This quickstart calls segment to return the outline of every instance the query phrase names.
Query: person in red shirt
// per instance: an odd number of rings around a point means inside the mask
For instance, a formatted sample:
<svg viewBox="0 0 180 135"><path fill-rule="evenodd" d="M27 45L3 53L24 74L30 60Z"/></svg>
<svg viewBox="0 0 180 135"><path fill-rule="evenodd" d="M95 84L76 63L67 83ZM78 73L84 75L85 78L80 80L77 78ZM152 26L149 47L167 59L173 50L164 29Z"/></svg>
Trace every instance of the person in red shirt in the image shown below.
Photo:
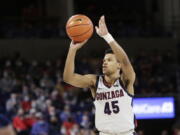
<svg viewBox="0 0 180 135"><path fill-rule="evenodd" d="M70 135L70 133L74 125L76 124L70 116L68 119L68 120L63 122L62 128L63 128L66 135Z"/></svg>
<svg viewBox="0 0 180 135"><path fill-rule="evenodd" d="M24 122L28 128L32 128L32 127L36 122L37 120L35 114L36 114L36 110L35 109L31 109L28 115L24 118Z"/></svg>
<svg viewBox="0 0 180 135"><path fill-rule="evenodd" d="M26 112L30 110L31 108L31 102L29 97L27 96L25 96L23 102L22 100L21 105L24 111Z"/></svg>
<svg viewBox="0 0 180 135"><path fill-rule="evenodd" d="M24 120L24 112L22 108L20 108L17 113L17 117L16 115L13 119L13 125L16 130L18 133L18 134L22 134L23 135L24 134L25 135L25 133L28 129L28 128L25 123Z"/></svg>

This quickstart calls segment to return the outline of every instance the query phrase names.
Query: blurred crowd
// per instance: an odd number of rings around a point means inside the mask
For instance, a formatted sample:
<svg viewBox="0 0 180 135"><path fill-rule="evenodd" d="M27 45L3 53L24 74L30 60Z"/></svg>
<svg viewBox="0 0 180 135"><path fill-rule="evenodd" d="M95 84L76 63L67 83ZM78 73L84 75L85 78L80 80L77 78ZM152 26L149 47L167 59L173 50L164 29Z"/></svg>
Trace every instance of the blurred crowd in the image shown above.
<svg viewBox="0 0 180 135"><path fill-rule="evenodd" d="M93 100L90 91L87 89L81 89L73 87L64 83L62 79L62 74L64 66L64 61L60 58L56 60L39 61L35 60L29 61L23 59L19 54L12 57L5 57L0 59L0 112L5 114L12 122L13 126L18 134L19 135L95 135L96 130L94 126L94 111ZM163 55L156 51L155 52L147 54L143 52L139 53L139 55L131 60L136 72L137 78L135 85L135 92L137 96L163 96L176 94L176 68L174 59L172 56L171 51ZM76 72L83 74L90 73L101 74L101 66L102 60L99 58L82 58L76 62Z"/></svg>
<svg viewBox="0 0 180 135"><path fill-rule="evenodd" d="M40 18L36 17L38 18L30 18L26 20L22 19L12 19L10 18L6 20L5 18L0 24L0 38L12 38L10 39L19 38L57 38L61 38L66 36L65 29L65 27L63 27L59 26L58 22L58 18Z"/></svg>
<svg viewBox="0 0 180 135"><path fill-rule="evenodd" d="M64 83L62 79L62 75L64 66L64 59L60 58L55 60L40 61L36 60L29 61L23 58L19 55L15 55L17 56L0 58L0 113L6 115L11 122L18 135L96 135L96 130L94 126L94 109L93 100L89 89L82 89L76 88ZM78 0L74 3L75 13L80 13L85 14L93 20L94 25L96 25L100 16L104 14L106 18L108 29L114 36L127 37L159 37L174 36L171 31L165 31L162 25L158 23L157 12L159 11L157 0L152 0L152 5L147 8L147 3L143 0L136 1L128 0L114 0L113 2L92 0ZM19 38L57 38L66 37L65 26L60 25L60 18L47 17L47 13L46 2L42 0L13 0L15 1L7 0L0 5L1 22L0 20L0 38L6 38L10 39ZM139 54L131 60L137 76L135 84L135 93L137 97L164 96L175 96L177 92L177 65L171 51L167 51L165 54L155 51L148 53L139 50ZM101 69L102 59L98 57L99 58L88 57L90 58L81 58L76 63L76 72L82 74L92 73L93 74L101 74ZM180 135L180 123L175 123L172 129L173 135ZM166 129L161 131L161 135L171 135ZM137 130L138 135L143 135L147 132L143 130Z"/></svg>
<svg viewBox="0 0 180 135"><path fill-rule="evenodd" d="M18 38L62 38L67 37L67 35L65 29L65 23L62 27L59 22L59 18L48 18L34 17L36 18L23 19L25 18L20 19L16 18L12 19L11 18L5 19L4 18L2 22L0 22L0 38L13 38L11 39ZM111 33L115 36L118 37L172 37L174 33L164 31L160 26L156 25L157 26L153 26L150 24L129 24L125 22L118 20L113 20L111 17L107 16L107 24ZM96 18L92 17L92 20L97 20L97 21L93 21L93 22L95 26L100 16Z"/></svg>
<svg viewBox="0 0 180 135"><path fill-rule="evenodd" d="M18 134L19 135L93 135L94 125L93 123L94 119L94 113L93 104L91 101L91 96L88 90L84 89L81 93L78 89L63 83L61 74L62 72L62 61L58 60L53 62L48 60L46 62L42 63L35 60L30 63L20 58L16 59L5 59L0 60L1 65L0 94L0 112L6 114L12 121L14 127Z"/></svg>
<svg viewBox="0 0 180 135"><path fill-rule="evenodd" d="M106 21L108 26L110 30L113 34L114 35L122 37L163 37L172 36L174 32L170 31L166 31L161 22L159 22L159 18L157 18L157 16L160 11L159 7L160 7L158 1L154 0L147 1L141 0L136 1L130 0L113 0L113 2L106 1L86 0L87 1L82 0L78 0L74 3L75 5L75 11L78 13L83 13L89 16L93 21L93 23L97 25L100 16L105 15Z"/></svg>
<svg viewBox="0 0 180 135"><path fill-rule="evenodd" d="M111 3L105 1L101 1L89 0L83 1L85 0L77 0L74 4L74 14L84 14L88 16L92 21L94 25L97 25L100 16L105 15L107 24L110 31L114 36L127 37L165 37L174 36L174 32L165 30L164 26L157 16L160 11L159 6L157 1L153 0L148 3L142 0L136 1L128 0L124 1L120 0L115 0ZM0 38L60 38L66 36L65 29L65 24L60 24L61 17L53 17L57 15L51 17L48 15L47 2L34 0L25 0L27 1L19 0L14 0L14 5L17 3L18 6L15 6L10 7L8 1L1 6L0 11L2 10L2 15L0 25Z"/></svg>
<svg viewBox="0 0 180 135"><path fill-rule="evenodd" d="M157 51L155 51L148 53L148 54L142 51L141 51L138 56L134 59L134 67L137 75L135 87L137 96L139 94L150 96L161 96L166 95L173 96L177 91L177 63L173 57L172 52L170 51L165 52L167 53L161 54Z"/></svg>

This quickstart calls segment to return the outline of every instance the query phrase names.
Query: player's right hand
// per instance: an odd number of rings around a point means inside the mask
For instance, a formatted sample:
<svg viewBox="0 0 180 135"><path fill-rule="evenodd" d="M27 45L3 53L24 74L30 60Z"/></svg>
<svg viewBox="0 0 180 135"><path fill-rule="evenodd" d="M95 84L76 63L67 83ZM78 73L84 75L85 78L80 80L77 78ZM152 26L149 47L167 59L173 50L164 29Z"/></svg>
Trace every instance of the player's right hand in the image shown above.
<svg viewBox="0 0 180 135"><path fill-rule="evenodd" d="M85 40L85 41L78 43L73 42L75 41L71 41L70 48L77 50L81 48L88 40Z"/></svg>
<svg viewBox="0 0 180 135"><path fill-rule="evenodd" d="M96 32L100 37L102 37L108 34L109 33L106 25L105 18L104 16L101 16L99 20L99 26L95 26Z"/></svg>

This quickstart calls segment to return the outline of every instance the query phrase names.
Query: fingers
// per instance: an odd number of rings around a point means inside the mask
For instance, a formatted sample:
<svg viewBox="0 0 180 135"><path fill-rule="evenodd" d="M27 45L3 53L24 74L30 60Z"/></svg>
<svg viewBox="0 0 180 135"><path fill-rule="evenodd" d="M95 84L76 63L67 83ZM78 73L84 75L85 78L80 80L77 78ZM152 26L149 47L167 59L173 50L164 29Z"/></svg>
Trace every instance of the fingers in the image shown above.
<svg viewBox="0 0 180 135"><path fill-rule="evenodd" d="M102 21L105 25L105 16L103 14L102 19Z"/></svg>
<svg viewBox="0 0 180 135"><path fill-rule="evenodd" d="M88 40L88 39L84 41L79 44L85 44Z"/></svg>
<svg viewBox="0 0 180 135"><path fill-rule="evenodd" d="M100 17L99 22L99 26L100 28L104 26L105 24L106 26L105 22L105 18L104 15Z"/></svg>
<svg viewBox="0 0 180 135"><path fill-rule="evenodd" d="M101 23L103 26L107 24L105 24L105 19L104 14L101 18Z"/></svg>
<svg viewBox="0 0 180 135"><path fill-rule="evenodd" d="M95 25L96 32L99 33L99 28L96 26Z"/></svg>
<svg viewBox="0 0 180 135"><path fill-rule="evenodd" d="M79 46L81 46L85 44L88 40L89 39L85 40L81 42L76 42L72 41L74 45Z"/></svg>
<svg viewBox="0 0 180 135"><path fill-rule="evenodd" d="M70 45L74 45L74 41L72 40L70 44Z"/></svg>
<svg viewBox="0 0 180 135"><path fill-rule="evenodd" d="M101 17L99 20L99 26L98 24L99 28L101 25Z"/></svg>
<svg viewBox="0 0 180 135"><path fill-rule="evenodd" d="M95 26L96 32L98 35L102 37L102 36L107 34L108 32L107 27L105 22L105 18L104 15L100 17L99 22L99 26L97 26L99 27Z"/></svg>
<svg viewBox="0 0 180 135"><path fill-rule="evenodd" d="M103 16L101 16L99 20L99 27L101 27L103 22L102 19L103 21Z"/></svg>

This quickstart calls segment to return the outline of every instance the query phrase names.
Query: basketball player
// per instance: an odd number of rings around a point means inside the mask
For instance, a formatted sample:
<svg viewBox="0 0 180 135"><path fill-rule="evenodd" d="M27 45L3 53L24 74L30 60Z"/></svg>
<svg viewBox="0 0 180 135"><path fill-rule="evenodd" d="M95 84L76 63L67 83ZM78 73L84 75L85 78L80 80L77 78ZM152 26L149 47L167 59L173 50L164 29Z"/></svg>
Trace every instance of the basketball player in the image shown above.
<svg viewBox="0 0 180 135"><path fill-rule="evenodd" d="M105 54L102 67L103 76L99 76L90 74L85 75L75 74L74 63L77 50L81 48L86 42L78 43L75 44L71 42L70 46L65 65L64 73L63 77L65 82L70 84L76 87L85 88L90 88L93 97L95 101L94 102L96 111L95 112L95 124L101 135L133 135L135 126L134 123L134 116L132 106L132 98L134 94L134 90L133 86L135 79L135 73L129 59L125 52L122 48L109 33L106 25L104 16L102 16L99 21L99 26L95 27L98 35L103 38L107 42L110 47L112 51L109 51Z"/></svg>
<svg viewBox="0 0 180 135"><path fill-rule="evenodd" d="M4 115L0 114L0 135L15 135L15 132L12 126L9 121Z"/></svg>

